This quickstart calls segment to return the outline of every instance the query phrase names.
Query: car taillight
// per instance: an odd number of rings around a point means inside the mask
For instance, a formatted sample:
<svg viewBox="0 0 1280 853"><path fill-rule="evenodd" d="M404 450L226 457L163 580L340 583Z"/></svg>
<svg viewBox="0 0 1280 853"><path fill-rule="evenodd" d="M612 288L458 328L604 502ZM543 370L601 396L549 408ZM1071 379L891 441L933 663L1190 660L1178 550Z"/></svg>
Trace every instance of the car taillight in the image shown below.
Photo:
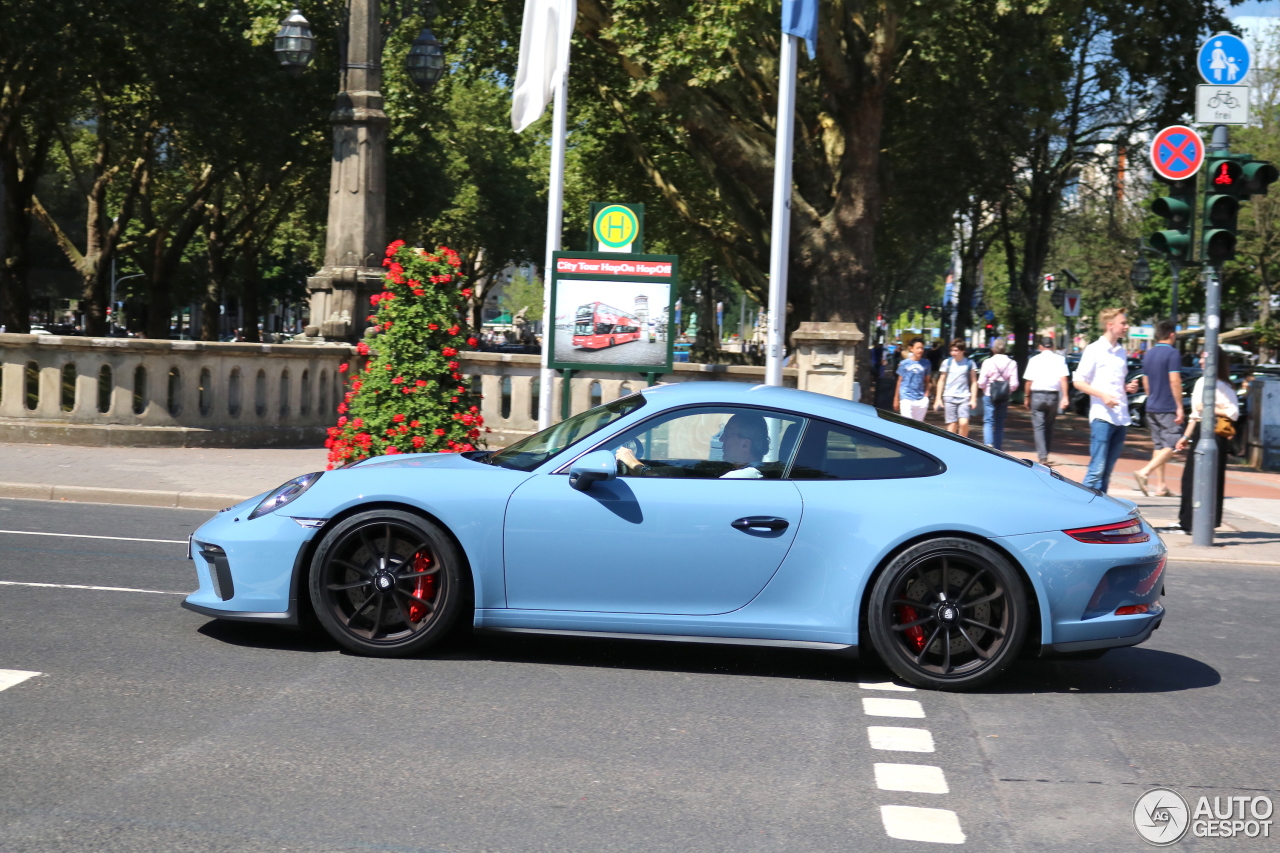
<svg viewBox="0 0 1280 853"><path fill-rule="evenodd" d="M1132 544L1148 542L1151 536L1143 530L1140 520L1133 518L1124 521L1110 524L1065 530L1064 533L1083 543L1106 544Z"/></svg>

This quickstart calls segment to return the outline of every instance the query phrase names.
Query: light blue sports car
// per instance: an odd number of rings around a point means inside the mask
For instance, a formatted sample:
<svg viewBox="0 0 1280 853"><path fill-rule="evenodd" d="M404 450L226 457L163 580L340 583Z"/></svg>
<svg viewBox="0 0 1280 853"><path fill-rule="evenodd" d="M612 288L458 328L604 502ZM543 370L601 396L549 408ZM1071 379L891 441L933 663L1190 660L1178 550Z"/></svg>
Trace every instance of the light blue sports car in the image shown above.
<svg viewBox="0 0 1280 853"><path fill-rule="evenodd" d="M1100 655L1105 649L1142 643L1161 622L1166 548L1131 503L1107 497L1040 466L889 412L827 396L775 387L711 382L656 386L577 415L500 451L375 457L336 471L308 474L218 514L192 534L200 587L183 606L212 617L294 625L315 620L344 647L366 655L409 655L425 650L462 618L488 631L874 651L903 679L923 687L966 690L991 681L1021 655Z"/></svg>

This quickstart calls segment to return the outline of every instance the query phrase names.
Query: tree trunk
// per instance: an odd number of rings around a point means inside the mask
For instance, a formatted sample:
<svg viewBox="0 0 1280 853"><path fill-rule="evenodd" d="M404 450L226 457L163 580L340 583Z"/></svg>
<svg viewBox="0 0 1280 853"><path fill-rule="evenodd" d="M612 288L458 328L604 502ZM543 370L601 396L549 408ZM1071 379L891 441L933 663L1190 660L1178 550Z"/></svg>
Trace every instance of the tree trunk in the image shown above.
<svg viewBox="0 0 1280 853"><path fill-rule="evenodd" d="M245 254L242 259L243 270L242 311L244 317L243 335L246 342L260 342L259 317L261 313L260 285L261 277L259 258L256 252L250 251Z"/></svg>

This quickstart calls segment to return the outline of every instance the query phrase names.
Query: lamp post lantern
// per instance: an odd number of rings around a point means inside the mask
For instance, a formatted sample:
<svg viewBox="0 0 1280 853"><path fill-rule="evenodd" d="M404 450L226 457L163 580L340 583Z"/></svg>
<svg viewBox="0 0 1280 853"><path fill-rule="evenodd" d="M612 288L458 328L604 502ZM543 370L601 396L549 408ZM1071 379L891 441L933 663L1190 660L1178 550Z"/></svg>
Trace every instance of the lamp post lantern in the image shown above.
<svg viewBox="0 0 1280 853"><path fill-rule="evenodd" d="M383 36L381 0L347 0L340 86L332 114L333 148L324 267L308 279L311 319L307 334L347 341L357 336L367 323L368 296L382 289L384 251L386 244L386 148L389 122L381 93ZM284 68L298 74L314 55L314 39L306 19L295 9L283 22L275 40L275 50ZM444 68L443 50L429 29L424 29L410 51L407 70L417 85L427 90L441 78ZM424 10L429 20L436 12L430 2Z"/></svg>
<svg viewBox="0 0 1280 853"><path fill-rule="evenodd" d="M314 58L314 39L308 20L295 8L284 20L274 39L274 51L282 66L292 74L300 74Z"/></svg>
<svg viewBox="0 0 1280 853"><path fill-rule="evenodd" d="M424 10L425 26L414 41L406 59L407 72L414 83L424 92L430 91L443 75L445 66L443 49L429 27L437 12L435 4L428 0Z"/></svg>

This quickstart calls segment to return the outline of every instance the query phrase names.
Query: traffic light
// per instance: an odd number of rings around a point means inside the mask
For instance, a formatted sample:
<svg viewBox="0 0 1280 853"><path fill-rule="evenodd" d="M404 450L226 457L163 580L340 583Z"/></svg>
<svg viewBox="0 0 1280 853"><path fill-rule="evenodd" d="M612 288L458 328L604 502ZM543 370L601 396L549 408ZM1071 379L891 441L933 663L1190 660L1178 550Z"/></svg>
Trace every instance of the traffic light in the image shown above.
<svg viewBox="0 0 1280 853"><path fill-rule="evenodd" d="M1241 164L1234 158L1225 157L1210 161L1207 173L1207 186L1203 214L1203 259L1214 264L1235 258L1237 220L1241 198L1248 197Z"/></svg>
<svg viewBox="0 0 1280 853"><path fill-rule="evenodd" d="M1052 274L1045 274L1043 278L1043 283L1042 287L1045 292L1053 292L1055 288L1055 276Z"/></svg>
<svg viewBox="0 0 1280 853"><path fill-rule="evenodd" d="M1164 219L1164 229L1149 236L1149 244L1158 251L1174 259L1185 261L1192 261L1193 215L1196 198L1196 179L1192 176L1185 179L1174 181L1158 178L1168 185L1168 195L1155 199L1151 206L1152 212Z"/></svg>
<svg viewBox="0 0 1280 853"><path fill-rule="evenodd" d="M1235 257L1240 204L1256 194L1267 194L1270 185L1280 174L1271 163L1254 159L1248 154L1225 155L1210 162L1208 170L1208 186L1204 206L1203 259L1215 265Z"/></svg>

